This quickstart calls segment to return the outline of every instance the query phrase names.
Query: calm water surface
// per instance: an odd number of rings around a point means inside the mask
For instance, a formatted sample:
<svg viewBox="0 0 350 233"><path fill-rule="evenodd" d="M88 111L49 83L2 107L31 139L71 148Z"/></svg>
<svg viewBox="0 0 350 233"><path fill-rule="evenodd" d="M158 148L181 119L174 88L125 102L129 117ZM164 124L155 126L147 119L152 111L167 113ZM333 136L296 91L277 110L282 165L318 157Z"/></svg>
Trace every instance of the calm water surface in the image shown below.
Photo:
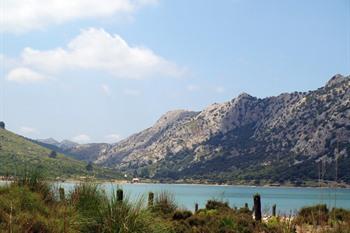
<svg viewBox="0 0 350 233"><path fill-rule="evenodd" d="M203 185L171 184L125 184L119 185L111 183L105 183L100 186L109 194L119 187L122 188L127 196L134 200L143 196L146 200L148 192L155 192L168 191L174 194L177 204L181 207L193 210L196 201L200 207L204 207L207 200L215 198L221 200L229 202L230 206L242 207L247 202L251 208L253 201L253 194L260 193L262 200L262 208L264 213L268 214L273 204L277 204L277 211L281 214L287 214L294 213L299 209L304 206L320 203L326 204L331 207L335 206L350 209L350 189L313 188L300 188L278 187L260 187L238 186L225 186ZM75 183L58 183L55 185L64 187L68 191L74 189Z"/></svg>

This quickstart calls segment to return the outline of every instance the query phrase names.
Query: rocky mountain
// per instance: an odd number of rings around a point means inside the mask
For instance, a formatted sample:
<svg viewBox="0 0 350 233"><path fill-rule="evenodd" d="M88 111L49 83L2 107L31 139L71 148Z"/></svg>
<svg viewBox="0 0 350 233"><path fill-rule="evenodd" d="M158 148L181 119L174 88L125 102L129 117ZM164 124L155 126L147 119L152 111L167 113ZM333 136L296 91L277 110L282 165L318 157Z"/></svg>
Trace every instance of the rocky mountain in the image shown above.
<svg viewBox="0 0 350 233"><path fill-rule="evenodd" d="M332 180L337 176L339 180L350 183L350 78L339 75L334 75L325 86L313 91L305 92L284 93L278 96L260 99L244 93L228 102L212 104L202 111L198 112L179 110L168 112L163 116L151 127L124 140L113 145L107 145L96 149L90 158L95 158L94 162L106 166L115 167L142 176L160 179L204 179L216 181L254 181L281 182L288 181L297 183L302 181L313 180L320 178ZM338 165L335 170L336 161Z"/></svg>
<svg viewBox="0 0 350 233"><path fill-rule="evenodd" d="M63 150L67 150L75 147L79 145L79 144L69 140L66 140L58 141L52 138L48 138L46 139L36 139L36 141L46 144L52 145L57 147Z"/></svg>

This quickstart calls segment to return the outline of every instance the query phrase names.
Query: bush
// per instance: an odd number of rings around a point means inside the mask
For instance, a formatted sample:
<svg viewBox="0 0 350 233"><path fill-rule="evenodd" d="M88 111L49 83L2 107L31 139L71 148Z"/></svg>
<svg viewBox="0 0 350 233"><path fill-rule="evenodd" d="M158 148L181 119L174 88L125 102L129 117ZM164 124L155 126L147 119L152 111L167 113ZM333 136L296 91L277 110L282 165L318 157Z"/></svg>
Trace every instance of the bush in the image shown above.
<svg viewBox="0 0 350 233"><path fill-rule="evenodd" d="M342 221L349 222L350 224L350 211L348 210L346 210L342 208L333 208L329 215L332 220L338 221Z"/></svg>
<svg viewBox="0 0 350 233"><path fill-rule="evenodd" d="M0 188L0 232L63 232L63 229L70 233L78 232L77 222L79 221L75 212L70 208L61 206L57 203L53 202L48 202L44 200L42 194L31 190L28 186L19 186L16 182L10 186Z"/></svg>
<svg viewBox="0 0 350 233"><path fill-rule="evenodd" d="M229 204L227 202L223 202L215 200L208 200L206 205L206 209L210 210L211 209L230 209Z"/></svg>
<svg viewBox="0 0 350 233"><path fill-rule="evenodd" d="M177 206L175 200L174 195L168 192L164 191L157 193L155 198L153 207L151 208L153 212L158 212L164 215L169 215L174 213L177 208Z"/></svg>
<svg viewBox="0 0 350 233"><path fill-rule="evenodd" d="M49 155L49 158L56 158L57 156L57 152L55 151L51 151Z"/></svg>
<svg viewBox="0 0 350 233"><path fill-rule="evenodd" d="M192 216L192 212L187 210L179 210L175 211L175 212L172 219L175 220L184 220Z"/></svg>
<svg viewBox="0 0 350 233"><path fill-rule="evenodd" d="M306 207L303 207L299 212L296 219L296 222L300 224L306 223L307 224L319 225L327 223L329 215L328 207L324 204L320 204L318 205Z"/></svg>

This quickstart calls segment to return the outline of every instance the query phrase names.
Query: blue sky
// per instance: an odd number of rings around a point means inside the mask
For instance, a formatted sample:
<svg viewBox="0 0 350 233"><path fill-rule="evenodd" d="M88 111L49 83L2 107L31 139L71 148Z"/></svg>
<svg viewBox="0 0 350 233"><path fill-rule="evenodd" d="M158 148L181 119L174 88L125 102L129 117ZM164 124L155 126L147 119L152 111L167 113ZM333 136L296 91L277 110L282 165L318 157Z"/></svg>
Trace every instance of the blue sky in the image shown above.
<svg viewBox="0 0 350 233"><path fill-rule="evenodd" d="M346 75L350 74L350 0L277 1L227 0L218 1L210 0L83 0L65 1L49 0L45 1L33 0L29 6L22 0L1 1L2 16L0 26L1 36L0 67L1 103L0 118L4 120L10 130L32 138L45 138L70 139L80 142L113 142L150 126L165 112L176 109L200 110L211 103L227 101L244 92L261 98L286 92L312 90L322 86L333 74L340 73Z"/></svg>

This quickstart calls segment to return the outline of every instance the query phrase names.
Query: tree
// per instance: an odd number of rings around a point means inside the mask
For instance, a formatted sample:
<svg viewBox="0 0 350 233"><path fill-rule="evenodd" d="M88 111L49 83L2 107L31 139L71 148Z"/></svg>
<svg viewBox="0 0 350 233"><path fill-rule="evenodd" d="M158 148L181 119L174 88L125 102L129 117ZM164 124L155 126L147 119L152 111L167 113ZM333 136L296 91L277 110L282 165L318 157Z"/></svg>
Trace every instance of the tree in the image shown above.
<svg viewBox="0 0 350 233"><path fill-rule="evenodd" d="M141 177L148 178L149 178L150 173L149 172L148 168L144 167L145 168L142 168L140 173Z"/></svg>
<svg viewBox="0 0 350 233"><path fill-rule="evenodd" d="M90 172L93 171L93 164L91 161L87 164L86 169L86 170Z"/></svg>
<svg viewBox="0 0 350 233"><path fill-rule="evenodd" d="M1 129L5 129L5 124L2 120L0 123L0 127Z"/></svg>
<svg viewBox="0 0 350 233"><path fill-rule="evenodd" d="M50 158L56 158L57 156L57 152L55 151L51 151L49 155Z"/></svg>

